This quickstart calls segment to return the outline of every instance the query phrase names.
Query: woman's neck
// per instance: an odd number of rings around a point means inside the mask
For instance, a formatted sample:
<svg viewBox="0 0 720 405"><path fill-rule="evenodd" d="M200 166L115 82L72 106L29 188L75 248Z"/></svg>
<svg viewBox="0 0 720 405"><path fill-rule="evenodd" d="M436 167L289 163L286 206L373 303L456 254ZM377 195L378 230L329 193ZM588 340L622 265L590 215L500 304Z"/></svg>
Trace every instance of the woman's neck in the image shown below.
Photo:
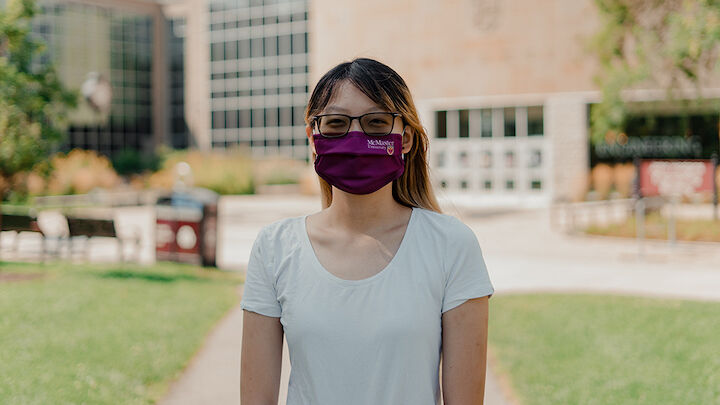
<svg viewBox="0 0 720 405"><path fill-rule="evenodd" d="M395 201L392 195L392 181L376 192L364 195L356 195L334 189L332 203L327 209L330 221L336 226L340 226L350 230L364 233L368 231L380 228L386 228L390 224L397 222L400 218L405 218L404 213L411 209Z"/></svg>

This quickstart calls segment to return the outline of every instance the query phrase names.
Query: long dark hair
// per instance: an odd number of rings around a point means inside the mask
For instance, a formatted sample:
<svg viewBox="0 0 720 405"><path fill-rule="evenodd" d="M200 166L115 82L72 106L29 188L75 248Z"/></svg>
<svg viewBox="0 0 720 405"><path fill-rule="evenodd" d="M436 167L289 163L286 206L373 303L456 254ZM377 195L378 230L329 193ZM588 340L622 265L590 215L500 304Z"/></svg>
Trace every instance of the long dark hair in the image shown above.
<svg viewBox="0 0 720 405"><path fill-rule="evenodd" d="M354 85L377 104L390 111L395 111L401 114L405 125L412 127L413 145L405 157L405 170L401 177L393 181L392 191L393 197L400 204L411 207L419 207L439 212L441 211L430 182L427 159L428 136L419 119L410 91L401 76L390 67L378 61L367 58L357 58L351 61L339 64L330 70L319 80L312 93L305 112L305 121L309 126L311 117L320 113L330 101L337 86L346 80ZM321 187L323 208L328 207L332 201L332 188L330 184L318 177ZM313 160L317 156L313 152Z"/></svg>

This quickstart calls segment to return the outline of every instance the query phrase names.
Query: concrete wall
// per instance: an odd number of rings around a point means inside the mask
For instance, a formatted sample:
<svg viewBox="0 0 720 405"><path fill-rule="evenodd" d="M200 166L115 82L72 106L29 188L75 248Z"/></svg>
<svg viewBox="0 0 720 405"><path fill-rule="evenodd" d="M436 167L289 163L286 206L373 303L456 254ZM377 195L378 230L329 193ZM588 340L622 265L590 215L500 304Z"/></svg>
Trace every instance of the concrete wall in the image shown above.
<svg viewBox="0 0 720 405"><path fill-rule="evenodd" d="M416 98L456 97L488 95L539 93L591 90L594 62L585 49L588 38L598 25L593 0L394 0L389 2L380 0L353 1L313 0L310 7L311 29L311 82L315 83L322 74L337 63L360 56L374 57L394 68L404 77Z"/></svg>
<svg viewBox="0 0 720 405"><path fill-rule="evenodd" d="M316 83L320 76L337 63L361 56L373 57L389 65L405 78L420 110L424 124L432 134L434 127L433 110L440 109L493 107L540 104L545 106L545 131L551 163L547 179L552 199L576 199L585 193L589 169L586 103L597 97L593 79L597 63L587 47L589 39L599 26L593 0L444 0L395 0L391 1L369 0L362 2L315 0L311 2L311 83Z"/></svg>
<svg viewBox="0 0 720 405"><path fill-rule="evenodd" d="M189 147L205 150L211 150L210 127L210 94L209 85L210 81L209 26L208 0L185 0L164 6L164 12L167 17L186 17L185 56L185 118L189 132Z"/></svg>

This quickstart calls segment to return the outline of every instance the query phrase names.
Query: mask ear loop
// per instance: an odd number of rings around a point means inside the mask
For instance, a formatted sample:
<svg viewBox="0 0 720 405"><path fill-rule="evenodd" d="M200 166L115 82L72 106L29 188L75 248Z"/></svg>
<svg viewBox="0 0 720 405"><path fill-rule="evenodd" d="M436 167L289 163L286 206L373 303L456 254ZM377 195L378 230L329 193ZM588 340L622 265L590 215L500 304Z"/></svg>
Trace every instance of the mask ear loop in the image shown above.
<svg viewBox="0 0 720 405"><path fill-rule="evenodd" d="M405 125L401 134L401 152L402 150L402 138L404 135L405 131L407 127L407 125ZM405 159L405 153L401 153L401 157L404 161Z"/></svg>

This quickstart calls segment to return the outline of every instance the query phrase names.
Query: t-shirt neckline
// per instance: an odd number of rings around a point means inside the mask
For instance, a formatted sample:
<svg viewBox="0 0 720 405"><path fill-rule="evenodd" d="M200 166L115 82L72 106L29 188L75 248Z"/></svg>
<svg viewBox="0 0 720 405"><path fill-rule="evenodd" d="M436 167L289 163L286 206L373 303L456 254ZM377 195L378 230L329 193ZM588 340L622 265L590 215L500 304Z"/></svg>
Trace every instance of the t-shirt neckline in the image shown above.
<svg viewBox="0 0 720 405"><path fill-rule="evenodd" d="M377 273L367 278L355 280L341 278L328 271L319 260L312 245L307 231L306 220L310 213L301 217L301 230L303 243L309 254L313 263L313 267L321 274L325 277L335 282L348 286L354 286L366 284L380 279L386 276L395 266L395 262L397 262L406 249L415 220L417 207L411 207L411 214L401 241L399 247L390 261L384 268Z"/></svg>

